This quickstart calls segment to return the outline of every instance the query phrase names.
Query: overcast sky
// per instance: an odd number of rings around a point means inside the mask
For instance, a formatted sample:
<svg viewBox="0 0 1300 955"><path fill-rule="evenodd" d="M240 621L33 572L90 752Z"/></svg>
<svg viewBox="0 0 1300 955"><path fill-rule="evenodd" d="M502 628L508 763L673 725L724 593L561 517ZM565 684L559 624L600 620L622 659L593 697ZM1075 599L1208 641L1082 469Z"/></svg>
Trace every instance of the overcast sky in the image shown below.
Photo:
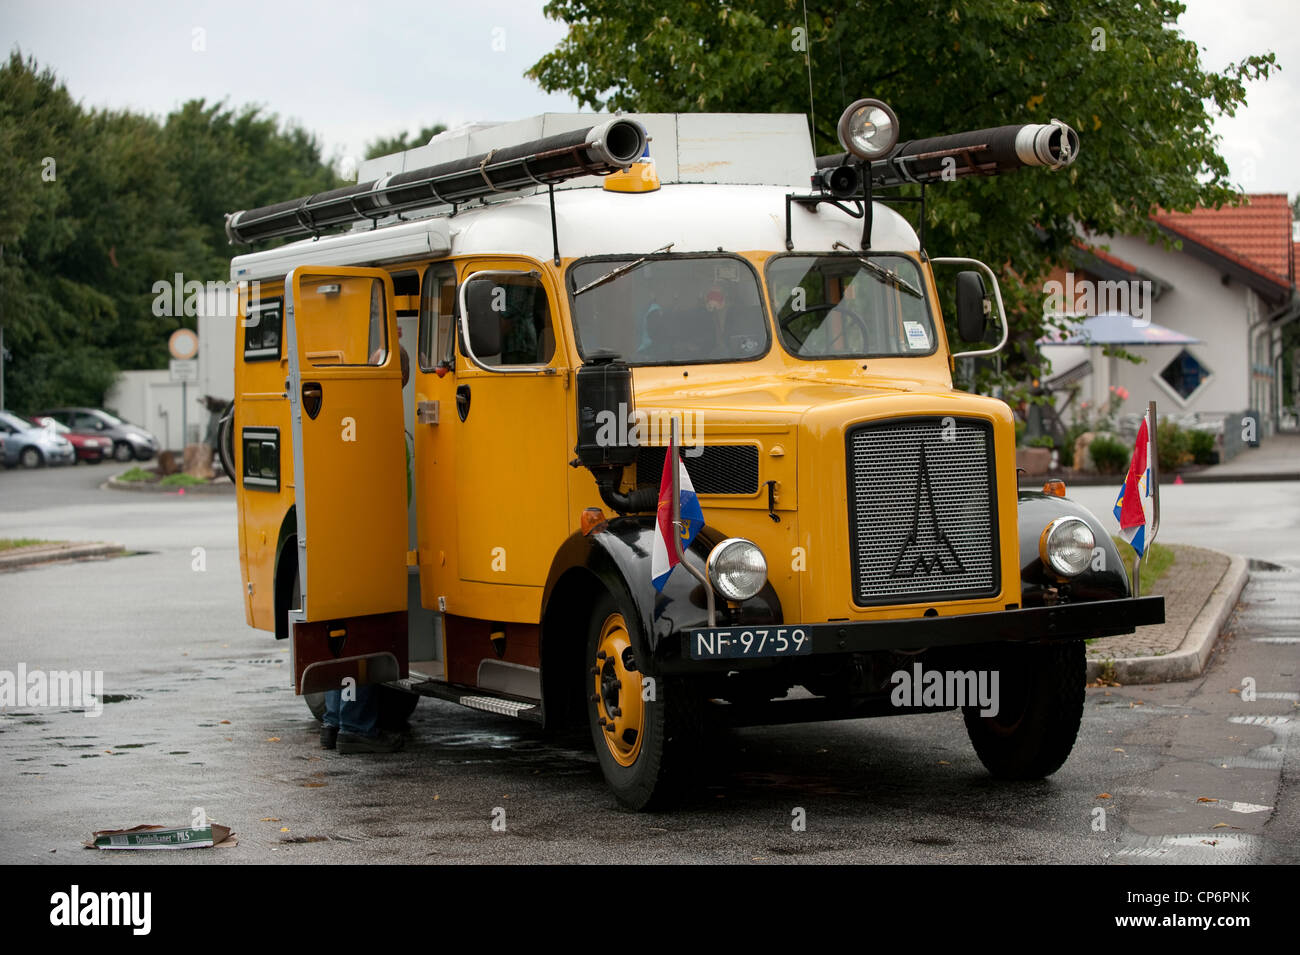
<svg viewBox="0 0 1300 955"><path fill-rule="evenodd" d="M74 96L88 106L134 109L162 116L190 98L263 104L317 134L333 160L362 156L367 141L438 122L454 126L467 121L516 119L547 110L566 111L577 108L568 96L545 94L521 74L564 36L563 26L542 16L542 0L395 0L377 5L324 0L299 5L268 0L133 0L111 3L58 0L4 0L0 12L0 39L8 51L17 48L58 72ZM1250 192L1300 193L1300 166L1293 155L1300 98L1300 5L1291 0L1184 0L1189 8L1179 24L1203 49L1204 65L1215 70L1248 54L1272 49L1283 69L1266 82L1251 85L1246 109L1215 124L1235 182Z"/></svg>

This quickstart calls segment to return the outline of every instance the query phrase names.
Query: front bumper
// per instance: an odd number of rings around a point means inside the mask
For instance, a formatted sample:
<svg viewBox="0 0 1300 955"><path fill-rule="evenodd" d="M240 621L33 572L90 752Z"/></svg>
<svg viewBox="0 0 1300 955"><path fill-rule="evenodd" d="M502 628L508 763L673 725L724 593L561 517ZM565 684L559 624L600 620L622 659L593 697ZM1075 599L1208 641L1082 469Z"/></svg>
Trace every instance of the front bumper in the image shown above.
<svg viewBox="0 0 1300 955"><path fill-rule="evenodd" d="M802 624L750 624L745 626L693 629L680 633L676 641L664 641L660 667L664 673L684 673L736 669L748 662L760 661L764 663L799 656L841 654L1011 642L1058 642L1131 633L1139 626L1164 623L1164 597L1148 597L1059 604L979 614L888 620ZM803 631L811 648L801 653L752 652L720 658L692 659L692 648L700 637L717 647L721 639L738 639L747 632L751 638L744 644L755 649L761 644L765 649L779 646L774 639L779 628L786 637L795 629Z"/></svg>

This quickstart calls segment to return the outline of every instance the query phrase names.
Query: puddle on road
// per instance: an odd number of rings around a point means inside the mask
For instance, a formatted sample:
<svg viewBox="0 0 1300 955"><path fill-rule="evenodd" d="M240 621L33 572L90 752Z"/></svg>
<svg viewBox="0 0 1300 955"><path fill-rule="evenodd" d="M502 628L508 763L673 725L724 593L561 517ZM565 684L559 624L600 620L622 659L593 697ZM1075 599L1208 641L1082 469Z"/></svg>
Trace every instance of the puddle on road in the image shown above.
<svg viewBox="0 0 1300 955"><path fill-rule="evenodd" d="M144 698L137 694L104 694L100 699L103 704L111 704L136 700Z"/></svg>
<svg viewBox="0 0 1300 955"><path fill-rule="evenodd" d="M1249 558L1247 562L1249 571L1253 572L1272 573L1292 573L1291 568L1268 561L1255 558Z"/></svg>

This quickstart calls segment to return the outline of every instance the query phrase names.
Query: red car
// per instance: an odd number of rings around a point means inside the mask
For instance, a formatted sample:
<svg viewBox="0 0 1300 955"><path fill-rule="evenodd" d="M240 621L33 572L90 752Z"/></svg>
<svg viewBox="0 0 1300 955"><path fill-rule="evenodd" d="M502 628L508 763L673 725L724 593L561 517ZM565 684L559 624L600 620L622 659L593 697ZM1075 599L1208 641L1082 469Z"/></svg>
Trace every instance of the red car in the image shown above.
<svg viewBox="0 0 1300 955"><path fill-rule="evenodd" d="M83 460L96 465L113 454L113 440L94 434L72 430L52 418L42 417L33 419L38 425L51 426L60 435L67 439L73 446L75 453L75 463Z"/></svg>

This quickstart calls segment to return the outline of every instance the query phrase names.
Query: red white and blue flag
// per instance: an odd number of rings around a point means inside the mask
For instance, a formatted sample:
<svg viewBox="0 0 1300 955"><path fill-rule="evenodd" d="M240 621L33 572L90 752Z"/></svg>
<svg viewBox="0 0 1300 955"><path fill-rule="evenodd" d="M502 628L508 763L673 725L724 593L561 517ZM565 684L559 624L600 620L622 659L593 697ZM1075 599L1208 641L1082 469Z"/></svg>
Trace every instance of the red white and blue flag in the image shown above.
<svg viewBox="0 0 1300 955"><path fill-rule="evenodd" d="M657 508L657 532L654 537L652 556L652 581L657 591L662 591L672 570L679 562L673 543L672 484L672 466L678 467L680 504L681 538L683 552L687 549L704 523L702 510L689 475L674 446L670 445L666 453Z"/></svg>
<svg viewBox="0 0 1300 955"><path fill-rule="evenodd" d="M1147 529L1150 523L1150 504L1152 496L1151 468L1149 459L1150 445L1149 415L1144 415L1138 432L1135 450L1124 482L1121 487L1113 512L1120 525L1120 536L1131 545L1138 556L1144 556L1147 540Z"/></svg>

